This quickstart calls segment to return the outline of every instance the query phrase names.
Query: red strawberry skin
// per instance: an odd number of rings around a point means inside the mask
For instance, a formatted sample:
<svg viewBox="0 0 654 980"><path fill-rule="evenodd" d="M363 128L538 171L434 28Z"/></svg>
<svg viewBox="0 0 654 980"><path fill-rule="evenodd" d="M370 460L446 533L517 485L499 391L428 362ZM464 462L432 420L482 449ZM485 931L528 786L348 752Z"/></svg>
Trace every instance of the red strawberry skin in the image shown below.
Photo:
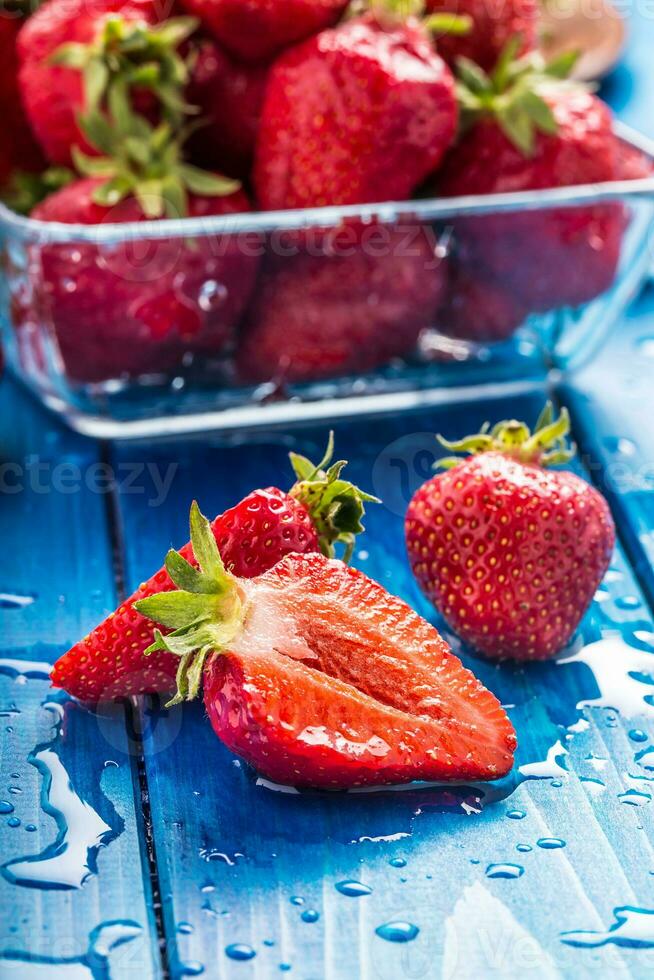
<svg viewBox="0 0 654 980"><path fill-rule="evenodd" d="M476 343L500 342L511 337L522 323L528 311L523 303L506 289L503 283L482 267L478 261L472 261L464 255L459 254L449 258L447 263L448 275L447 287L444 299L438 311L435 324L439 332L446 336Z"/></svg>
<svg viewBox="0 0 654 980"><path fill-rule="evenodd" d="M33 129L47 157L53 164L67 166L71 165L71 148L77 144L86 153L95 154L95 150L89 145L80 132L77 117L84 107L81 72L72 68L50 64L49 59L62 44L90 42L99 34L108 16L119 13L126 21L153 23L158 21L156 4L149 0L70 0L47 0L36 13L27 20L19 35L18 49L21 66L19 76L22 99Z"/></svg>
<svg viewBox="0 0 654 980"><path fill-rule="evenodd" d="M465 248L532 311L542 311L566 305L577 306L604 292L614 281L625 223L624 209L616 204L499 215L457 221L456 231ZM616 180L620 175L619 144L613 132L610 110L588 91L567 91L547 98L559 128L556 135L538 134L534 155L526 159L492 120L480 120L450 153L438 178L439 192L446 196L524 191Z"/></svg>
<svg viewBox="0 0 654 980"><path fill-rule="evenodd" d="M218 737L265 776L280 783L331 789L422 780L499 778L510 770L516 741L513 728L496 698L455 658L436 630L408 607L362 573L322 555L290 555L263 576L243 586L251 607L243 633L226 654L211 659L204 676L204 700L209 717Z"/></svg>
<svg viewBox="0 0 654 980"><path fill-rule="evenodd" d="M129 244L99 247L91 244L34 246L30 257L37 313L54 328L68 378L78 382L95 382L117 377L168 370L180 363L185 353L222 355L231 341L235 326L251 296L259 261L252 250L244 250L236 236L220 238L220 249L213 240L198 238L189 243L179 238L144 243L140 251ZM101 181L89 178L74 182L45 200L31 215L43 221L86 224L119 223L144 220L140 207L133 197L110 209L92 202L92 194ZM225 197L189 197L189 216L194 217L238 213L251 210L245 194L240 191Z"/></svg>
<svg viewBox="0 0 654 980"><path fill-rule="evenodd" d="M605 498L576 475L519 462L495 450L474 456L429 480L414 495L406 515L406 539L410 562L420 586L451 626L470 646L495 659L540 660L553 656L569 642L609 565L615 541L615 529Z"/></svg>
<svg viewBox="0 0 654 980"><path fill-rule="evenodd" d="M304 39L334 24L339 18L347 5L347 0L282 0L225 0L183 0L183 5L189 13L199 18L220 43L237 57L254 62L268 61L283 49Z"/></svg>
<svg viewBox="0 0 654 980"><path fill-rule="evenodd" d="M23 21L4 12L0 20L0 61L2 74L0 84L0 110L4 132L8 135L2 141L0 148L0 189L5 185L14 171L36 172L44 166L42 155L37 145L21 105L18 83L18 64L16 46L18 33Z"/></svg>
<svg viewBox="0 0 654 980"><path fill-rule="evenodd" d="M238 60L230 56L211 40L205 38L197 45L197 58L186 97L189 103L199 107L201 116L205 123L190 140L189 147L193 160L199 165L239 179L248 179L252 164L269 68L267 64L252 64Z"/></svg>
<svg viewBox="0 0 654 980"><path fill-rule="evenodd" d="M258 382L274 378L280 381L298 382L370 370L394 358L409 355L415 347L421 330L429 326L444 289L444 270L428 230L417 227L409 229L379 228L380 239L373 250L362 242L342 254L317 254L301 250L293 256L268 257L254 303L248 315L237 356L239 373L243 380Z"/></svg>
<svg viewBox="0 0 654 980"><path fill-rule="evenodd" d="M148 596L172 590L174 586L166 570L161 568L99 626L57 661L52 674L53 683L83 701L94 703L139 693L169 691L174 688L178 659L166 651L158 651L145 658L144 652L154 639L154 624L137 612L133 603ZM215 519L212 529L227 568L242 579L260 575L288 553L319 550L318 536L305 507L292 497L276 488L253 491L237 505ZM194 561L190 542L181 551L182 556Z"/></svg>
<svg viewBox="0 0 654 980"><path fill-rule="evenodd" d="M538 3L534 0L460 0L454 3L450 0L427 0L426 7L429 14L451 13L472 18L471 30L463 36L452 34L435 35L437 50L447 63L454 67L458 57L466 57L488 71L494 67L501 52L509 40L516 35L520 35L522 42L519 53L523 54L536 48L538 33Z"/></svg>
<svg viewBox="0 0 654 980"><path fill-rule="evenodd" d="M384 30L371 15L344 22L333 30L327 30L284 54L274 65L269 76L256 151L254 183L259 205L268 210L407 199L422 181L436 169L455 134L457 111L452 75L416 20Z"/></svg>

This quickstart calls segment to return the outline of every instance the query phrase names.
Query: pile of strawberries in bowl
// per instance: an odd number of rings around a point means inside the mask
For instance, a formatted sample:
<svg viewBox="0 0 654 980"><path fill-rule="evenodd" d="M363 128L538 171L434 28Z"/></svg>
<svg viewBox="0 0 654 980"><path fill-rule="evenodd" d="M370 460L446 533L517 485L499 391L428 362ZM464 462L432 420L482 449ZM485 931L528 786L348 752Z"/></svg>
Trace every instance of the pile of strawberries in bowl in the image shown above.
<svg viewBox="0 0 654 980"><path fill-rule="evenodd" d="M390 202L539 191L649 176L649 160L617 139L609 110L590 90L569 81L575 53L546 64L537 51L538 24L536 0L509 0L501 6L478 0L275 0L181 0L170 10L151 0L47 0L33 14L14 7L0 21L5 76L2 100L8 139L0 154L0 180L7 205L44 224L40 239L17 264L5 256L15 330L29 338L31 360L47 357L33 345L44 329L67 378L77 385L170 372L189 362L215 364L226 384L296 383L367 372L400 358L416 357L426 332L482 343L507 339L530 314L585 304L612 286L629 214L619 200L463 217L435 223L410 212L392 222L356 214L356 207ZM236 216L349 206L347 217L242 233ZM139 222L195 218L193 235L138 237ZM61 233L62 226L125 226L133 231L115 240ZM207 233L197 234L197 219L206 223Z"/></svg>

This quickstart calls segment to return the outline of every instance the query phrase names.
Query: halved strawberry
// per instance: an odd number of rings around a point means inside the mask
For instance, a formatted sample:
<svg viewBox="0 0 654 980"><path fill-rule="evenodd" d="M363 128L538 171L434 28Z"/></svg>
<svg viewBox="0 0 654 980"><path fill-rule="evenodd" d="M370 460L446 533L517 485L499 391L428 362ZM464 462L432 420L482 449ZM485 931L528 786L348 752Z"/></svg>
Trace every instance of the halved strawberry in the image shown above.
<svg viewBox="0 0 654 980"><path fill-rule="evenodd" d="M228 569L235 575L245 578L260 575L289 553L321 551L331 556L337 543L345 545L345 555L348 559L356 536L363 528L364 503L375 499L340 477L345 461L330 464L333 454L333 439L331 435L325 456L317 466L304 457L291 453L291 460L297 481L288 493L274 487L255 490L213 521L212 530ZM174 584L165 567L158 571L101 624L57 661L52 672L52 683L83 701L95 702L142 693L174 690L177 658L164 649L147 659L143 653L154 640L154 626L136 610L137 600L174 589ZM194 562L192 545L188 543L180 552L184 558Z"/></svg>
<svg viewBox="0 0 654 980"><path fill-rule="evenodd" d="M166 568L180 590L137 602L138 610L174 632L164 636L158 631L149 653L165 650L179 657L178 692L171 704L197 696L203 684L205 705L214 729L223 742L270 779L296 785L335 788L423 780L494 779L510 771L516 740L512 725L496 698L458 661L434 627L364 574L318 554L289 554L266 574L247 580L235 578L223 566L210 524L194 504L191 513L191 538L200 569L190 566L181 555L170 553Z"/></svg>

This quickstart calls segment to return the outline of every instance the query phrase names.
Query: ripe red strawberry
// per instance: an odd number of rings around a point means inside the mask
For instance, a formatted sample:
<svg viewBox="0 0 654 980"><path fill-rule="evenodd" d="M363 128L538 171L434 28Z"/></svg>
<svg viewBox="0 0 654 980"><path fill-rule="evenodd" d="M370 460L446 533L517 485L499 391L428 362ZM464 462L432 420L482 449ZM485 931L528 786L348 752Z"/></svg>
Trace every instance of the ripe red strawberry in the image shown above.
<svg viewBox="0 0 654 980"><path fill-rule="evenodd" d="M198 17L221 44L237 57L254 62L269 61L284 48L288 47L336 23L346 7L348 0L285 0L281 3L272 0L184 0L183 5L189 12Z"/></svg>
<svg viewBox="0 0 654 980"><path fill-rule="evenodd" d="M259 576L287 554L319 551L332 556L336 544L343 544L348 559L357 534L363 530L364 502L376 500L341 477L344 462L332 463L333 441L331 437L324 459L316 466L302 456L290 454L297 481L288 493L274 487L254 490L236 505L217 517L210 527L229 571L240 578ZM165 568L161 568L111 615L56 663L52 675L53 683L84 701L94 702L140 693L173 690L178 659L164 649L146 660L143 653L154 640L154 626L135 609L136 600L173 590L174 584ZM180 551L184 558L194 560L190 542Z"/></svg>
<svg viewBox="0 0 654 980"><path fill-rule="evenodd" d="M433 627L364 574L318 554L290 554L260 577L239 580L225 570L210 526L194 504L191 513L191 539L201 570L192 567L176 552L168 556L167 568L179 590L138 601L138 610L173 632L163 636L158 629L150 653L165 650L179 658L178 691L171 704L195 697L203 684L205 706L214 729L225 744L272 780L298 785L337 788L431 779L495 779L509 771L516 742L513 728L497 699L466 671Z"/></svg>
<svg viewBox="0 0 654 980"><path fill-rule="evenodd" d="M337 238L336 245L313 242L318 247L289 256L269 256L253 304L249 311L237 355L238 370L243 380L293 382L371 370L395 357L408 356L415 347L421 330L431 325L432 317L441 300L444 283L443 265L437 242L429 228L408 225L403 227L368 226L369 241L364 227L347 226L355 243L341 249Z"/></svg>
<svg viewBox="0 0 654 980"><path fill-rule="evenodd" d="M267 64L253 64L240 61L228 55L213 41L204 38L197 46L196 56L187 93L188 102L199 107L201 119L206 122L190 139L189 148L193 160L204 167L213 168L240 179L246 179L250 174L269 68Z"/></svg>
<svg viewBox="0 0 654 980"><path fill-rule="evenodd" d="M21 103L17 77L18 73L18 62L16 50L16 39L23 21L16 16L11 16L7 10L0 18L0 61L2 75L0 81L0 114L6 136L0 145L0 191L4 189L15 171L36 172L44 166L44 161L25 116Z"/></svg>
<svg viewBox="0 0 654 980"><path fill-rule="evenodd" d="M539 5L537 0L457 0L426 0L426 10L432 14L442 14L452 11L458 16L469 16L472 25L469 31L462 34L446 33L437 37L437 50L446 62L454 67L459 57L466 57L485 70L492 70L499 56L508 41L517 35L520 39L519 53L523 54L536 49L538 37L538 23Z"/></svg>
<svg viewBox="0 0 654 980"><path fill-rule="evenodd" d="M448 68L435 52L428 34L418 20L397 21L388 13L383 19L381 14L367 14L319 34L281 56L273 66L268 79L255 158L254 183L258 202L264 210L350 204L406 199L439 164L455 133L457 117L453 78Z"/></svg>
<svg viewBox="0 0 654 980"><path fill-rule="evenodd" d="M187 68L176 50L194 28L196 22L189 18L179 18L160 24L159 5L153 0L47 0L21 30L18 43L20 62L20 86L24 104L36 136L51 162L62 165L70 165L72 147L78 146L88 153L95 151L79 127L79 115L102 106L113 89L119 85L133 93L140 109L152 108L157 100L173 115L178 116L183 106L179 94L187 78Z"/></svg>
<svg viewBox="0 0 654 980"><path fill-rule="evenodd" d="M449 257L447 263L448 277L444 299L437 312L435 324L439 332L450 337L479 343L498 342L509 339L523 322L528 311L522 302L505 288L503 283L482 267L478 260L472 260L460 252Z"/></svg>
<svg viewBox="0 0 654 980"><path fill-rule="evenodd" d="M571 66L571 59L543 66L536 56L513 62L511 48L504 53L492 77L468 63L462 63L462 104L464 108L464 136L449 155L437 179L440 193L449 196L538 190L614 180L619 177L619 143L613 131L610 110L594 95L559 79ZM457 232L466 249L532 311L579 305L604 292L614 280L625 223L623 206L599 204L591 206L505 213L457 221Z"/></svg>
<svg viewBox="0 0 654 980"><path fill-rule="evenodd" d="M439 440L451 451L472 453L468 459L450 458L441 463L449 468L424 484L413 497L406 516L406 537L410 563L422 588L450 625L469 645L491 657L538 661L552 656L569 642L608 567L615 541L615 529L607 503L593 487L571 472L549 471L547 466L568 460L572 454L564 444L570 421L565 409L554 422L550 404L541 416L533 435L522 422L502 421L493 428L455 443Z"/></svg>
<svg viewBox="0 0 654 980"><path fill-rule="evenodd" d="M236 235L221 237L219 249L213 240L167 238L150 242L143 253L134 252L130 240L114 246L79 243L34 245L30 252L30 267L35 295L33 305L53 328L68 377L76 382L89 382L172 369L189 353L223 357L254 286L258 261L252 250L245 251ZM124 124L95 115L89 125L101 148L115 156L84 161L78 154L77 162L93 173L99 168L104 176L78 180L46 199L33 212L33 217L43 221L97 225L104 222L121 223L164 217L223 215L248 211L251 207L239 184L184 164L165 124L153 131L141 117L128 116Z"/></svg>

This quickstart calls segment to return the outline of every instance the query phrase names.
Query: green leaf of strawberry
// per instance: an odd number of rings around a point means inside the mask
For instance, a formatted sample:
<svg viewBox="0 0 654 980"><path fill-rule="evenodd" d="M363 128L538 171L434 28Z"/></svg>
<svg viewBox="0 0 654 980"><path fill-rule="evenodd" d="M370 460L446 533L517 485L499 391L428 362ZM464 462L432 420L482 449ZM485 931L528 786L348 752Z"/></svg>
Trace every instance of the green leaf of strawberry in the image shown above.
<svg viewBox="0 0 654 980"><path fill-rule="evenodd" d="M341 473L347 461L331 462L334 450L333 432L330 432L328 444L324 457L317 465L301 455L290 453L290 461L298 480L289 494L305 506L319 535L321 552L328 557L333 557L335 552L334 545L339 542L345 545L344 561L350 560L357 534L364 530L362 522L366 502L380 502L377 498L361 490L349 481L341 479Z"/></svg>

